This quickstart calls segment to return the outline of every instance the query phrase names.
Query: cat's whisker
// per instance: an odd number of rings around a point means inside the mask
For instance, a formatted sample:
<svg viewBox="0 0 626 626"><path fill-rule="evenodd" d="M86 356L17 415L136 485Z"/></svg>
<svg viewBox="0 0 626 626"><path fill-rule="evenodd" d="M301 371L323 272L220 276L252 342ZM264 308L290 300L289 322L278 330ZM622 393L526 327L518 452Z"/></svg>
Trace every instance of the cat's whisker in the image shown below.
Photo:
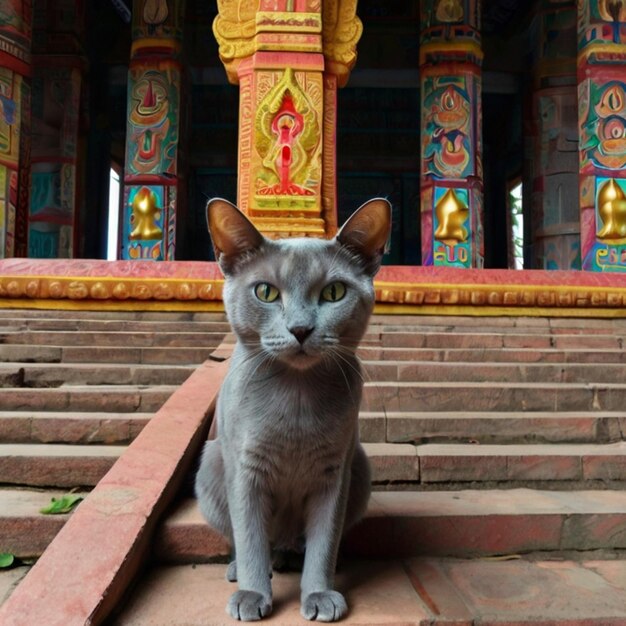
<svg viewBox="0 0 626 626"><path fill-rule="evenodd" d="M351 368L364 383L364 379L365 380L361 369L352 364L349 359L341 353L340 345L335 347L328 352L336 356L340 359L340 360Z"/></svg>

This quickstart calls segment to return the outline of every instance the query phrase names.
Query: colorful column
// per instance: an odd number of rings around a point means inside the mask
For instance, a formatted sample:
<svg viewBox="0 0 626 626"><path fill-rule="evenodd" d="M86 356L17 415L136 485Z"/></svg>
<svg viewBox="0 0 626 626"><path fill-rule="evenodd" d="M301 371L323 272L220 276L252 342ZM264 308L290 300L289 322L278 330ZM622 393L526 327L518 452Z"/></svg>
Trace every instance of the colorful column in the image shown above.
<svg viewBox="0 0 626 626"><path fill-rule="evenodd" d="M579 50L578 63L580 190L582 269L596 271L626 271L626 11L626 2L622 0L579 0Z"/></svg>
<svg viewBox="0 0 626 626"><path fill-rule="evenodd" d="M240 87L238 205L265 235L273 238L295 236L327 237L333 235L337 227L335 163L336 89L344 84L356 59L356 44L362 32L362 25L355 13L357 0L330 0L323 3L318 0L260 0L256 2L218 0L219 14L214 23L214 31L229 80Z"/></svg>
<svg viewBox="0 0 626 626"><path fill-rule="evenodd" d="M478 0L421 0L421 46L420 50L422 147L421 152L421 197L422 263L428 265L471 268L483 266L484 250L482 222L483 204L481 82L482 51L481 46Z"/></svg>
<svg viewBox="0 0 626 626"><path fill-rule="evenodd" d="M155 0L150 2L135 0L133 7L133 41L129 66L127 131L124 182L124 207L122 233L122 259L174 260L175 256L178 224L183 214L181 187L183 183L180 142L181 116L181 65L180 60L184 1Z"/></svg>
<svg viewBox="0 0 626 626"><path fill-rule="evenodd" d="M0 258L27 256L28 210L30 179L30 77L32 73L31 58L32 10L30 1L4 3L0 17Z"/></svg>
<svg viewBox="0 0 626 626"><path fill-rule="evenodd" d="M532 267L539 269L561 270L580 269L580 227L578 193L578 135L576 58L577 54L576 39L577 17L576 0L539 0L536 4L536 13L531 26L530 40L534 42L532 64L532 76L533 84L531 118L527 122L531 139L526 162L527 170L525 178L530 185L524 196L530 199L532 236L531 243Z"/></svg>
<svg viewBox="0 0 626 626"><path fill-rule="evenodd" d="M81 129L81 100L85 87L84 77L88 67L83 51L85 7L83 1L59 0L36 0L33 4L35 17L33 35L32 141L31 170L31 190L28 235L28 256L40 258L70 258L80 255L80 231L83 157L84 153Z"/></svg>

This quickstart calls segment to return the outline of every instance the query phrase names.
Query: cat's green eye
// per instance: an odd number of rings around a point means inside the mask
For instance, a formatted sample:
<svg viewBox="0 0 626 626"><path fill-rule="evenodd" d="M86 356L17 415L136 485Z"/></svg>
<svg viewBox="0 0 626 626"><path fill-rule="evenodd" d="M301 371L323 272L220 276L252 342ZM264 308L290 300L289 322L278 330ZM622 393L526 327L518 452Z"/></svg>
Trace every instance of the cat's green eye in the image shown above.
<svg viewBox="0 0 626 626"><path fill-rule="evenodd" d="M262 282L257 284L254 289L255 294L257 298L263 302L267 303L271 303L276 301L280 294L279 290L271 284Z"/></svg>
<svg viewBox="0 0 626 626"><path fill-rule="evenodd" d="M345 296L346 292L346 287L344 283L337 281L335 281L326 286L321 292L321 296L324 301L331 302L336 302L341 300Z"/></svg>

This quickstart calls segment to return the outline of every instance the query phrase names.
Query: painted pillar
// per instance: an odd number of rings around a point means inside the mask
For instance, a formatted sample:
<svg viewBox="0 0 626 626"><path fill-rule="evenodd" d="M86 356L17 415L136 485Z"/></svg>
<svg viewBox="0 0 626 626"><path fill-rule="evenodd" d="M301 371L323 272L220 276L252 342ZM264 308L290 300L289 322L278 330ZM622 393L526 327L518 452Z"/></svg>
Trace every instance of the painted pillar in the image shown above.
<svg viewBox="0 0 626 626"><path fill-rule="evenodd" d="M82 209L82 175L84 148L82 140L82 102L87 64L83 51L85 20L85 2L66 0L33 0L33 53L31 188L28 235L28 256L39 258L72 258L80 255L80 220Z"/></svg>
<svg viewBox="0 0 626 626"><path fill-rule="evenodd" d="M579 148L580 170L581 247L583 269L595 271L626 271L626 8L626 0L579 0L579 34L578 80L580 144Z"/></svg>
<svg viewBox="0 0 626 626"><path fill-rule="evenodd" d="M0 258L27 256L28 210L30 179L30 78L32 74L31 55L32 23L32 9L30 0L3 3L2 15L0 21Z"/></svg>
<svg viewBox="0 0 626 626"><path fill-rule="evenodd" d="M184 0L135 0L133 7L133 41L129 66L127 124L122 231L121 259L173 260L175 256L178 224L182 218L181 189L183 182L180 145L181 125L181 80L182 76L180 58L182 37Z"/></svg>
<svg viewBox="0 0 626 626"><path fill-rule="evenodd" d="M421 0L421 36L420 59L421 89L421 203L422 257L424 265L460 267L483 267L484 254L482 219L483 209L481 78L482 52L481 48L479 0Z"/></svg>
<svg viewBox="0 0 626 626"><path fill-rule="evenodd" d="M578 193L578 112L576 62L577 50L576 43L577 14L576 0L538 0L529 38L534 44L532 52L532 94L531 143L527 161L527 180L530 186L531 211L532 238L531 243L532 267L537 269L562 270L580 269L580 227Z"/></svg>
<svg viewBox="0 0 626 626"><path fill-rule="evenodd" d="M295 236L327 237L333 235L337 229L335 156L336 152L336 89L344 85L356 60L356 44L362 32L361 22L355 14L357 0L330 0L322 2L318 0L259 0L255 2L218 0L219 13L213 28L229 80L240 87L238 188L237 204L265 235L273 238Z"/></svg>

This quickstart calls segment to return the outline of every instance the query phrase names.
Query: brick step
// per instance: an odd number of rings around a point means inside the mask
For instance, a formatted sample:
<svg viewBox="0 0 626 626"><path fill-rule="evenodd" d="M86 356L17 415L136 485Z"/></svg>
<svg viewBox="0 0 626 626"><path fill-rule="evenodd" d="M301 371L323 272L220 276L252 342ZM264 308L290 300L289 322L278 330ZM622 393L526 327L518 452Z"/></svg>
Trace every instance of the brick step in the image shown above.
<svg viewBox="0 0 626 626"><path fill-rule="evenodd" d="M626 329L626 320L619 318L596 318L540 317L511 316L493 317L471 316L393 315L384 315L378 314L372 316L370 323L371 327L398 328L412 328L418 330L424 327L431 326L445 330L457 329L481 331L485 328L493 329L497 332L558 332L564 329L571 329L577 332L588 333L605 329L609 332L619 332Z"/></svg>
<svg viewBox="0 0 626 626"><path fill-rule="evenodd" d="M500 562L494 561L423 558L376 561L349 559L339 569L336 579L337 589L346 596L350 611L340 624L364 626L384 625L431 626L469 625L500 626L546 625L557 626L623 626L626 622L626 560L600 560L592 554L584 561L553 561L523 559ZM152 626L156 624L232 624L224 612L229 597L237 588L225 580L226 564L204 564L203 565L153 566L147 571L119 616L112 621L113 626ZM300 573L276 573L273 578L273 614L262 621L275 626L292 626L306 623L300 613Z"/></svg>
<svg viewBox="0 0 626 626"><path fill-rule="evenodd" d="M52 497L59 498L67 491L38 491L30 489L0 488L0 542L1 550L12 554L21 559L29 559L39 557L72 514L45 515L40 513L41 509L49 504ZM77 492L77 495L86 496L88 492Z"/></svg>
<svg viewBox="0 0 626 626"><path fill-rule="evenodd" d="M128 444L137 436L152 417L152 413L57 412L43 411L1 411L0 416L0 443L61 443L84 444Z"/></svg>
<svg viewBox="0 0 626 626"><path fill-rule="evenodd" d="M19 319L23 320L32 319L67 319L90 320L139 320L165 322L170 321L174 322L179 321L185 322L194 321L226 321L225 313L213 312L137 311L98 311L92 310L88 311L31 309L0 309L0 319Z"/></svg>
<svg viewBox="0 0 626 626"><path fill-rule="evenodd" d="M176 386L165 385L153 386L130 386L98 385L78 386L64 385L56 388L5 388L0 393L0 411L58 411L117 412L121 413L134 412L155 413L176 389Z"/></svg>
<svg viewBox="0 0 626 626"><path fill-rule="evenodd" d="M77 363L116 363L127 364L131 363L140 364L168 364L172 365L199 364L208 359L215 351L215 347L197 347L193 348L177 347L139 348L89 346L85 347L57 346L3 345L0 349L0 362Z"/></svg>
<svg viewBox="0 0 626 626"><path fill-rule="evenodd" d="M577 411L562 412L488 412L453 411L449 412L360 412L360 441L375 443L385 442L402 443L478 443L482 444L535 443L605 443L616 442L626 438L626 411L604 412L599 411L591 412Z"/></svg>
<svg viewBox="0 0 626 626"><path fill-rule="evenodd" d="M570 349L564 350L548 349L544 350L536 349L486 349L481 348L469 349L400 348L384 348L372 345L364 345L359 348L357 353L362 360L369 361L402 361L431 362L451 362L528 363L626 363L626 351L621 349L605 350Z"/></svg>
<svg viewBox="0 0 626 626"><path fill-rule="evenodd" d="M361 410L370 412L431 411L593 411L621 411L626 405L626 384L541 383L471 382L377 382L373 383L365 382Z"/></svg>
<svg viewBox="0 0 626 626"><path fill-rule="evenodd" d="M0 344L57 345L88 346L147 347L217 347L222 341L224 333L218 332L207 332L203 333L189 332L185 333L177 332L136 332L114 331L105 332L37 331L16 331L14 332L0 332Z"/></svg>
<svg viewBox="0 0 626 626"><path fill-rule="evenodd" d="M66 384L101 385L146 385L159 384L178 385L183 383L194 370L195 366L149 365L136 365L100 363L84 364L34 364L13 362L9 364L0 364L0 387L56 387Z"/></svg>
<svg viewBox="0 0 626 626"><path fill-rule="evenodd" d="M560 320L550 319L512 318L508 325L506 319L502 318L497 319L480 317L475 319L452 317L441 317L437 318L416 316L381 322L378 316L373 316L368 327L369 332L384 333L420 333L441 332L457 334L462 333L513 335L525 334L550 335L574 334L579 335L626 335L626 323L621 319L609 320L597 319L581 320L564 318ZM557 320L562 323L554 324Z"/></svg>
<svg viewBox="0 0 626 626"><path fill-rule="evenodd" d="M200 333L215 332L226 334L232 330L228 322L222 320L210 321L178 321L156 320L92 319L70 318L64 319L46 318L24 319L16 316L15 318L0 318L0 332L5 332L9 330L22 331L66 331L82 332L86 331L111 332L196 332Z"/></svg>
<svg viewBox="0 0 626 626"><path fill-rule="evenodd" d="M626 549L626 491L551 491L522 488L503 490L477 490L410 492L373 492L365 519L350 531L344 543L345 552L353 556L372 558L405 557L422 555L468 557L519 554L540 551ZM159 528L155 538L154 552L160 561L170 563L199 563L228 557L230 550L228 542L205 522L200 513L195 499L187 499L180 502Z"/></svg>
<svg viewBox="0 0 626 626"><path fill-rule="evenodd" d="M380 335L380 346L385 347L422 348L481 348L490 349L499 348L570 349L621 349L623 345L623 336L598 334L594 335L577 335L523 334L480 333L420 332L401 332L393 333L385 332ZM370 330L370 340L373 338Z"/></svg>
<svg viewBox="0 0 626 626"><path fill-rule="evenodd" d="M60 488L64 487L69 488L88 486L94 486L112 466L126 448L121 446L46 444L0 444L0 484Z"/></svg>
<svg viewBox="0 0 626 626"><path fill-rule="evenodd" d="M494 483L501 484L538 482L576 488L583 484L626 482L626 441L607 444L423 444L419 445L407 444L364 443L372 468L372 482L382 484L404 483L415 488L446 483Z"/></svg>
<svg viewBox="0 0 626 626"><path fill-rule="evenodd" d="M582 382L621 383L626 381L626 363L517 363L495 362L470 363L419 361L368 361L362 361L365 379L372 382L383 381L417 382L422 381L440 382L444 381L491 382L556 382L575 383Z"/></svg>

